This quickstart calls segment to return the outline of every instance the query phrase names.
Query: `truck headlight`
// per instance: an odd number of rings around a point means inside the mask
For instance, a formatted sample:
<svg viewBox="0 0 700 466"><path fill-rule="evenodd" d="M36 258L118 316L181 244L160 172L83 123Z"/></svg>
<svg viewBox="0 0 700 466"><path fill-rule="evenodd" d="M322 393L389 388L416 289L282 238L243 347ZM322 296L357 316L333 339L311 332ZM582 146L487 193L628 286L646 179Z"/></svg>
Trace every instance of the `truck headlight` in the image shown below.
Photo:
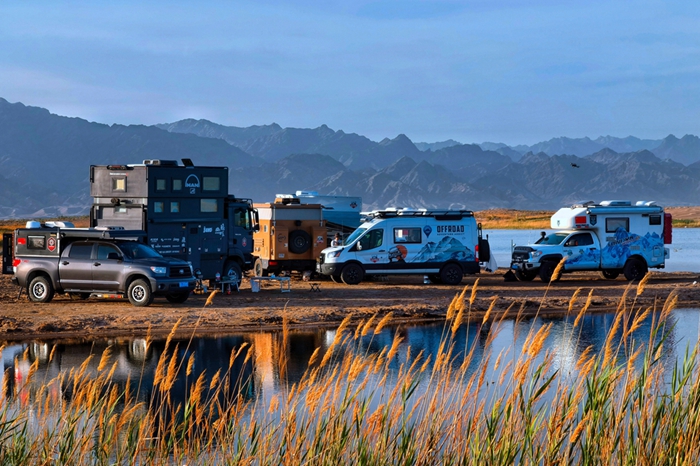
<svg viewBox="0 0 700 466"><path fill-rule="evenodd" d="M165 275L167 270L166 271L166 267L157 267L153 266L149 268L153 271L153 273L156 275Z"/></svg>
<svg viewBox="0 0 700 466"><path fill-rule="evenodd" d="M532 258L536 258L542 255L542 251L538 250L532 250L530 254Z"/></svg>

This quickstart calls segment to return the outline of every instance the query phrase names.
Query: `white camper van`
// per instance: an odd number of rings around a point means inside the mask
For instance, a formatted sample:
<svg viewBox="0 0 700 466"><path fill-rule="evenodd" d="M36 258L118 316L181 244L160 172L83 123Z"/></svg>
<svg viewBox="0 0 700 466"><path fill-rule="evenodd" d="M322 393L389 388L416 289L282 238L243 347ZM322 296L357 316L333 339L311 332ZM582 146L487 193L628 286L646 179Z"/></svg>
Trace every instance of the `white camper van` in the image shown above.
<svg viewBox="0 0 700 466"><path fill-rule="evenodd" d="M563 257L567 257L562 272L598 270L605 279L616 279L622 272L627 280L640 280L647 272L648 268L664 268L666 259L670 257L669 249L663 246L672 242L672 217L654 202L640 201L633 204L629 201L604 201L599 204L589 201L558 210L551 218L551 227L558 231L548 234L543 232L542 237L533 244L514 247L511 266L519 280L528 281L539 275L544 282L551 281L554 269Z"/></svg>
<svg viewBox="0 0 700 466"><path fill-rule="evenodd" d="M455 285L460 283L464 274L479 274L480 262L488 262L490 258L488 241L481 238L481 230L470 210L445 210L435 211L402 209L394 210L373 211L368 214L369 219L350 235L342 246L325 248L318 259L317 272L330 276L335 281L342 281L347 284L359 284L366 275L409 274L427 275L431 282Z"/></svg>

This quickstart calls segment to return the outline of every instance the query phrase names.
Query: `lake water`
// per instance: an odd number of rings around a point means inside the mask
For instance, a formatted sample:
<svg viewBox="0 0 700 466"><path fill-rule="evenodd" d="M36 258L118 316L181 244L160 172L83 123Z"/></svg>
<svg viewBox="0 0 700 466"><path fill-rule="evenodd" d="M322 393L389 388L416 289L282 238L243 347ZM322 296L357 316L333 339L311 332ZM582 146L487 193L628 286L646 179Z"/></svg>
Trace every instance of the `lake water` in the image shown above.
<svg viewBox="0 0 700 466"><path fill-rule="evenodd" d="M673 232L673 244L665 246L670 249L671 254L664 269L653 269L655 270L673 272L687 271L692 272L700 272L700 228L675 228ZM524 245L536 241L540 236L540 230L488 230L483 230L484 235L488 235L492 253L494 254L499 267L508 267L510 263L512 245Z"/></svg>
<svg viewBox="0 0 700 466"><path fill-rule="evenodd" d="M247 333L218 338L200 338L178 341L177 357L184 362L194 353L193 374L187 377L182 370L173 389L173 397L184 399L186 387L204 372L208 383L213 374L228 367L230 355L245 344L252 345L253 351L247 363L240 356L232 367L231 372L247 382L230 388L248 399L261 398L266 401L300 380L315 349L320 348L321 358L335 337L336 329L319 329L311 331L289 333L287 348L281 348L282 332ZM4 370L0 385L19 393L33 361L40 361L32 383L41 386L60 374L78 369L90 355L94 356L87 368L87 374L94 376L103 351L110 346L113 359L117 364L113 380L119 385L130 384L143 400L151 399L155 368L164 351L164 341L155 341L147 348L144 339L99 340L77 343L55 342L31 342L7 346L2 353ZM552 352L554 368L564 375L576 373L576 360L589 345L596 352L600 352L615 318L614 314L585 315L578 327L573 329L573 317L525 319L519 322L511 320L485 327L477 324L462 325L454 337L456 354L464 354L473 349L474 356L468 370L476 371L483 358L489 357L491 365L500 353L507 359L519 354L531 329L535 331L551 322L553 328L543 348ZM445 330L444 323L425 325L405 325L387 328L376 335L366 335L359 344L343 349L364 354L379 353L389 347L397 334L404 339L389 370L395 375L406 360L405 356L409 345L413 356L421 352L435 362ZM682 358L687 348L697 344L700 327L700 309L674 310L670 319L667 338L663 346L663 358L669 370L677 359ZM634 335L638 342L648 342L650 338L651 316ZM57 395L70 399L70 384L53 387ZM487 381L499 378L489 365ZM491 345L485 345L490 331L497 335ZM280 361L285 359L288 363L280 368ZM391 373L386 383L391 384Z"/></svg>

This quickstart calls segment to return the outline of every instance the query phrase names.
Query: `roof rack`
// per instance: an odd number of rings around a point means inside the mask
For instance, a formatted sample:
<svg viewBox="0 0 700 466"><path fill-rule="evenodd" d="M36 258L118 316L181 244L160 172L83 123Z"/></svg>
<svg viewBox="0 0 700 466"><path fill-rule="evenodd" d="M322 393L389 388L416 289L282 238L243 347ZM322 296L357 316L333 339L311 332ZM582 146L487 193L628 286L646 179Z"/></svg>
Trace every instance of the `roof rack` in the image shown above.
<svg viewBox="0 0 700 466"><path fill-rule="evenodd" d="M473 217L473 211L467 210L430 210L422 209L418 210L404 209L388 209L386 210L379 210L368 212L367 216L371 218L382 218L405 217L435 217L437 220L441 217L445 217L445 219L454 219L464 217Z"/></svg>

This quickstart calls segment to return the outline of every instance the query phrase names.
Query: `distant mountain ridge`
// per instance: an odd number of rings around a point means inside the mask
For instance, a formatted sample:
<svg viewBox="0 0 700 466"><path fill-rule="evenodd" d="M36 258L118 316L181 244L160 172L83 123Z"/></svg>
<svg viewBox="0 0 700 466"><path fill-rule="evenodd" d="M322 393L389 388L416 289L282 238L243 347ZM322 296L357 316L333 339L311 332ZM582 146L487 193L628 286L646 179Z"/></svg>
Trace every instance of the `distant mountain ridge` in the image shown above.
<svg viewBox="0 0 700 466"><path fill-rule="evenodd" d="M651 141L634 137L556 138L530 146L511 146L501 143L462 144L454 140L415 144L404 134L377 142L363 136L322 125L316 128L284 128L276 123L242 128L221 125L210 121L189 119L153 126L100 124L51 114L48 110L0 100L0 217L29 217L87 213L91 200L89 196L89 164L138 163L145 159L192 159L196 165L229 166L231 193L263 202L271 200L277 193L292 193L297 190L315 190L323 194L362 196L365 210L389 207L488 209L496 206L523 209L553 209L576 201L607 199L654 200L667 205L700 205L700 138L690 135Z"/></svg>

